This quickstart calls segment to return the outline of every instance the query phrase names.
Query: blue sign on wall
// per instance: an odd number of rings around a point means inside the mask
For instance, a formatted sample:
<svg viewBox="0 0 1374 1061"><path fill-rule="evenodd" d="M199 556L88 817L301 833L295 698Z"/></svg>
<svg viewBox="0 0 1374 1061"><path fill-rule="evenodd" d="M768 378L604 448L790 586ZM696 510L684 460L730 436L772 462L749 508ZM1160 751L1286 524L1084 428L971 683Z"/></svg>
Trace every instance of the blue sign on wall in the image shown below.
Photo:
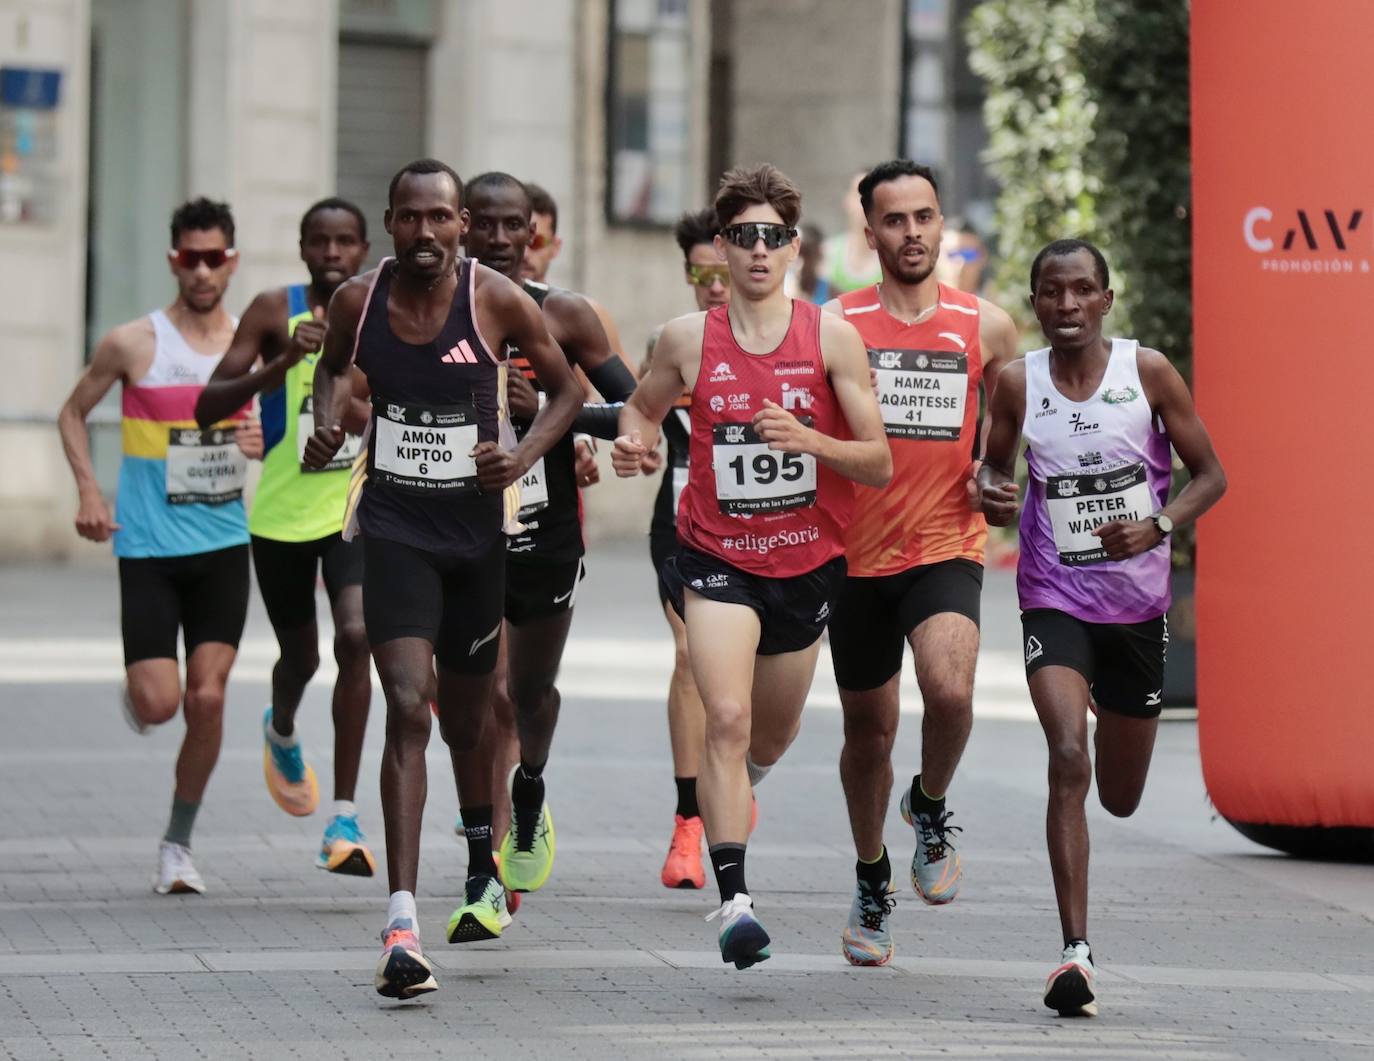
<svg viewBox="0 0 1374 1061"><path fill-rule="evenodd" d="M14 67L0 67L0 103L5 106L48 110L58 106L61 71Z"/></svg>

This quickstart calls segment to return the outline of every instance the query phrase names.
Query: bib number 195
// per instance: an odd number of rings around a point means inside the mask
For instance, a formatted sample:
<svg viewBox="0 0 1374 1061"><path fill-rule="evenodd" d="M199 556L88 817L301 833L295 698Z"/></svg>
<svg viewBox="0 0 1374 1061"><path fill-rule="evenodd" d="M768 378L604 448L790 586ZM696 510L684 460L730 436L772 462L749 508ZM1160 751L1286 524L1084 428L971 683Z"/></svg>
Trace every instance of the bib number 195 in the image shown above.
<svg viewBox="0 0 1374 1061"><path fill-rule="evenodd" d="M758 437L751 424L713 424L713 459L717 497L721 513L732 514L775 512L814 505L816 500L816 461L813 455L785 453L772 450Z"/></svg>

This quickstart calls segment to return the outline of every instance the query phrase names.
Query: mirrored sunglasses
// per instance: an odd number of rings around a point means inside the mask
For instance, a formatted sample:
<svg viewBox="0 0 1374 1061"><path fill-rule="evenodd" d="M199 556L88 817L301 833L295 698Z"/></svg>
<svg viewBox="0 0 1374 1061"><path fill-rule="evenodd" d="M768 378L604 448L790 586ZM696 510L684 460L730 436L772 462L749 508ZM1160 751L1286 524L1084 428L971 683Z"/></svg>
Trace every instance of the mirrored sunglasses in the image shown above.
<svg viewBox="0 0 1374 1061"><path fill-rule="evenodd" d="M786 245L797 236L797 229L786 225L777 223L752 222L729 225L720 232L724 239L742 249L751 250L761 238L768 250L776 250Z"/></svg>
<svg viewBox="0 0 1374 1061"><path fill-rule="evenodd" d="M702 288L708 288L718 281L725 287L730 287L730 278L728 266L722 265L702 265L686 264L686 272L690 285Z"/></svg>

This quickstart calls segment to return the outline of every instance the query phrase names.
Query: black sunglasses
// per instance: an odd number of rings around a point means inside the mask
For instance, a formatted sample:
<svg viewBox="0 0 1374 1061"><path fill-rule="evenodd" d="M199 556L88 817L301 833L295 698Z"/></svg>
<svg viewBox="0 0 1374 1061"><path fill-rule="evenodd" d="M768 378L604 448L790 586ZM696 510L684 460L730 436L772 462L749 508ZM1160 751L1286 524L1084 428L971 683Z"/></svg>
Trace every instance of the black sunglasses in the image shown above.
<svg viewBox="0 0 1374 1061"><path fill-rule="evenodd" d="M788 225L776 223L752 222L729 225L720 232L724 239L742 249L751 250L761 238L768 250L776 250L790 243L798 234L796 229Z"/></svg>

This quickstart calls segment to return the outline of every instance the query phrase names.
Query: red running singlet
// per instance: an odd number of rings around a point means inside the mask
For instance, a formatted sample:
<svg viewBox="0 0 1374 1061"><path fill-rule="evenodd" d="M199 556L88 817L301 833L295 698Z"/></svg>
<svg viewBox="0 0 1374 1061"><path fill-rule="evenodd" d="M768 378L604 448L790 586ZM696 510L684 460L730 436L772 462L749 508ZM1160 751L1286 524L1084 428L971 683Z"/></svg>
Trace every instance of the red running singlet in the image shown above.
<svg viewBox="0 0 1374 1061"><path fill-rule="evenodd" d="M843 552L843 536L852 510L852 483L807 454L791 454L769 449L753 430L752 420L768 398L823 434L847 438L848 430L830 386L820 347L820 307L793 299L791 324L781 343L770 354L749 354L736 343L725 305L706 313L700 369L692 394L689 478L679 503L677 526L680 542L743 571L770 578L788 578L811 572Z"/></svg>

